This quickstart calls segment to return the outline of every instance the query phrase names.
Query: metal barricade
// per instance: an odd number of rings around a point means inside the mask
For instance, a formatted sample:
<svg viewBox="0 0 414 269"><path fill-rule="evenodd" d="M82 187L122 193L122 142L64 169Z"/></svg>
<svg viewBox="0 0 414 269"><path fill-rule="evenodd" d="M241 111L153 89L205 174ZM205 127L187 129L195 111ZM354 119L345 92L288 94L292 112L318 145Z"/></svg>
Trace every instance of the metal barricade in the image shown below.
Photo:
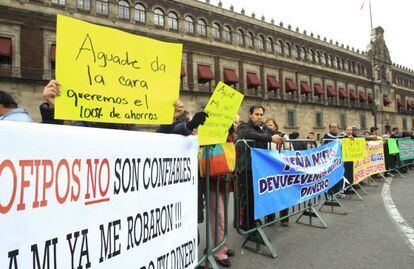
<svg viewBox="0 0 414 269"><path fill-rule="evenodd" d="M344 162L345 175L344 173L342 184L338 184L338 186L334 186L331 190L327 192L325 196L327 201L323 206L330 205L333 213L333 207L339 207L346 213L345 209L338 199L339 196L344 195L347 191L350 194L355 194L358 200L362 201L363 199L362 197L356 190L353 186L353 162ZM337 139L322 139L322 144L326 144Z"/></svg>
<svg viewBox="0 0 414 269"><path fill-rule="evenodd" d="M206 158L206 172L204 196L205 196L205 240L206 244L202 255L198 261L197 267L211 268L216 269L220 268L214 258L214 254L226 243L228 236L228 212L229 190L229 186L231 175L227 174L224 176L214 177L215 181L215 206L214 236L212 241L211 238L211 225L212 225L210 216L211 204L210 185L211 187L210 165L209 158ZM219 206L220 192L223 194L224 218L224 232L223 237L220 241L218 238L219 224ZM224 193L220 191L220 182L223 179L225 186ZM210 151L213 146L206 146L206 156L210 156ZM200 189L203 186L199 186Z"/></svg>
<svg viewBox="0 0 414 269"><path fill-rule="evenodd" d="M310 226L322 228L328 227L316 208L321 202L321 195L291 207L287 215L275 219L270 221L254 220L252 214L253 200L252 193L249 193L249 186L252 182L251 172L248 166L250 162L250 148L254 147L255 141L251 140L237 140L236 147L238 165L236 165L234 185L235 227L238 233L247 237L241 247L260 254L264 254L260 246L265 246L269 252L271 257L276 258L277 253L263 229L274 224L274 223L282 221L293 216L299 215L297 223L305 224ZM309 223L300 222L303 216L309 216ZM314 225L313 218L319 219L321 225ZM255 248L248 246L249 241L255 243ZM314 144L315 140L303 140L303 142L309 141ZM243 167L239 167L241 163ZM252 225L248 225L249 221ZM251 186L250 191L253 191Z"/></svg>

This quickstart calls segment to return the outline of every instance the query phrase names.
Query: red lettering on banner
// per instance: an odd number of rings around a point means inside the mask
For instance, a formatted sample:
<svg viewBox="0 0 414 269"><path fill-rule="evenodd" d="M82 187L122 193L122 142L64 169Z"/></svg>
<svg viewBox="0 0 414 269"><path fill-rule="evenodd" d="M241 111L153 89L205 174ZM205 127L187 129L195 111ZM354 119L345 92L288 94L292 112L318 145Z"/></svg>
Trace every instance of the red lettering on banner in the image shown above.
<svg viewBox="0 0 414 269"><path fill-rule="evenodd" d="M53 162L50 160L42 160L42 164L44 169L43 179L43 183L42 187L43 191L42 200L40 203L41 208L42 207L47 206L48 201L46 199L46 190L52 187L52 186L54 179L54 169ZM51 171L49 179L49 182L47 179L46 167L50 167Z"/></svg>
<svg viewBox="0 0 414 269"><path fill-rule="evenodd" d="M0 213L2 214L6 214L11 208L14 202L15 196L16 198L17 184L17 174L13 164L10 160L4 160L0 165L0 180L4 169L8 167L12 174L13 183L12 194L8 203L4 206L0 203Z"/></svg>
<svg viewBox="0 0 414 269"><path fill-rule="evenodd" d="M85 201L85 205L95 204L97 203L109 201L109 198L104 198L108 191L110 182L110 172L109 163L107 159L103 159L100 163L100 159L94 159L92 164L92 159L87 159L86 163L88 167L87 186L87 190L85 195L85 199L91 201ZM104 166L107 166L108 176L106 187L103 190L102 185L102 170ZM100 197L97 197L96 188L98 184L99 193ZM99 166L99 174L98 171L98 164ZM92 190L92 195L90 194Z"/></svg>
<svg viewBox="0 0 414 269"><path fill-rule="evenodd" d="M30 186L30 182L29 180L25 180L25 167L30 167L31 169L30 175L31 174L33 174L33 160L21 160L19 163L20 168L21 166L21 176L20 195L20 202L17 206L17 209L18 211L23 210L25 209L24 196L24 189Z"/></svg>
<svg viewBox="0 0 414 269"><path fill-rule="evenodd" d="M32 202L32 207L35 208L39 207L40 205L40 203L38 197L39 191L38 193L39 187L39 167L41 163L41 161L39 160L35 160L34 163L36 172L35 173L35 198L33 204Z"/></svg>
<svg viewBox="0 0 414 269"><path fill-rule="evenodd" d="M70 188L70 172L69 165L66 159L62 159L58 164L56 171L56 175L55 180L56 180L55 189L55 193L58 203L62 204L65 203L66 200L69 194ZM59 173L62 166L63 166L66 168L67 178L67 185L66 190L64 196L60 196L59 191L59 177L60 173Z"/></svg>
<svg viewBox="0 0 414 269"><path fill-rule="evenodd" d="M110 197L107 197L111 183L111 170L109 160L105 159L90 159L86 160L88 170L83 173L81 169L82 159L76 159L72 160L64 159L57 161L47 160L18 160L15 164L10 160L3 160L0 164L0 185L2 188L2 193L10 193L10 195L3 195L0 199L0 214L8 214L15 205L17 211L23 211L28 209L28 205L33 208L46 207L50 201L59 204L63 204L67 202L77 202L80 198L82 193L82 189L87 191L84 195L84 204L88 205L110 201ZM87 175L85 180L80 181L82 174ZM86 188L81 185L86 184Z"/></svg>
<svg viewBox="0 0 414 269"><path fill-rule="evenodd" d="M78 167L78 172L80 172L81 166L81 160L79 159L75 159L72 166L72 172L73 180L75 184L77 187L77 192L75 195L74 190L74 186L72 186L71 193L71 201L76 201L79 199L80 195L80 180L78 176L75 172L75 166Z"/></svg>

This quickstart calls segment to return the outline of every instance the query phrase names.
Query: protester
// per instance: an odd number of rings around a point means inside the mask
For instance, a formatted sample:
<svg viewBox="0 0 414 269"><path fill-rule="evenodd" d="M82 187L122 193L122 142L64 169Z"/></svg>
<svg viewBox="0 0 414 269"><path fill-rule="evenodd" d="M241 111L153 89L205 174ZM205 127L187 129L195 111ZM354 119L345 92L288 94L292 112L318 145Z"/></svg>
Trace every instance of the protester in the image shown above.
<svg viewBox="0 0 414 269"><path fill-rule="evenodd" d="M345 130L345 136L346 138L350 138L353 139L354 137L352 132L353 128L352 126L347 126Z"/></svg>
<svg viewBox="0 0 414 269"><path fill-rule="evenodd" d="M277 134L282 137L285 135L281 132L280 133L278 125L276 122L274 118L270 118L265 121L265 125L271 130L271 133L272 135ZM279 151L283 150L283 146L284 145L280 144L271 143L270 148L271 149L275 150L279 150Z"/></svg>
<svg viewBox="0 0 414 269"><path fill-rule="evenodd" d="M393 129L392 127L392 131L390 137L393 138L400 138L401 136L400 131L399 133L399 129L398 127L394 127Z"/></svg>
<svg viewBox="0 0 414 269"><path fill-rule="evenodd" d="M189 121L189 112L186 115L183 102L181 100L177 100L174 104L175 111L174 112L173 123L166 125L160 125L155 132L160 133L172 134L191 135L194 130L198 128L198 126L203 125L208 117L207 113L203 111L195 113L192 119Z"/></svg>
<svg viewBox="0 0 414 269"><path fill-rule="evenodd" d="M279 144L283 143L283 140L281 136L272 132L267 126L263 125L263 118L265 111L264 107L259 105L250 106L249 122L242 122L238 127L238 138L241 139L253 140L254 141L247 146L241 143L238 144L237 154L237 162L238 168L241 172L239 184L239 201L243 201L240 207L242 211L239 213L243 216L242 223L242 228L246 230L254 228L254 201L252 179L252 174L250 150L247 148L251 146L258 148L267 149L269 142L273 142Z"/></svg>
<svg viewBox="0 0 414 269"><path fill-rule="evenodd" d="M385 125L387 126L384 126L384 133L383 137L386 138L390 138L391 134L391 127L389 125Z"/></svg>
<svg viewBox="0 0 414 269"><path fill-rule="evenodd" d="M307 146L305 142L299 141L292 141L291 144L291 150L296 150L294 151L302 150L306 150L307 148ZM295 140L299 138L300 134L297 132L291 132L293 133L289 134L289 140Z"/></svg>
<svg viewBox="0 0 414 269"><path fill-rule="evenodd" d="M336 123L330 123L328 127L329 127L329 132L324 135L323 140L327 139L329 143L329 140L344 138L344 134L339 133L338 130L338 124Z"/></svg>
<svg viewBox="0 0 414 269"><path fill-rule="evenodd" d="M307 138L305 139L311 140L315 140L312 142L307 142L307 149L309 149L316 148L317 146L316 137L315 139L315 134L312 130L310 133L309 131Z"/></svg>
<svg viewBox="0 0 414 269"><path fill-rule="evenodd" d="M228 194L226 198L226 184L225 180L226 176L217 176L215 177L210 177L210 188L209 192L210 204L210 220L211 234L214 239L213 241L216 245L223 241L226 223L227 220L225 214L225 206L228 206ZM235 255L235 251L229 248L228 244L225 244L218 249L214 254L214 257L218 264L224 267L231 267L231 262L229 258ZM229 131L227 142L234 142L235 137L237 136L236 132L238 127L239 121L238 115L234 121L234 122ZM233 192L232 175L229 175L229 179L230 179L228 191L229 193ZM216 228L217 224L217 238L215 238ZM217 219L215 218L217 213Z"/></svg>
<svg viewBox="0 0 414 269"><path fill-rule="evenodd" d="M28 112L23 108L18 108L18 104L17 103L10 94L9 94L4 91L0 91L0 121L2 120L7 121L28 122L33 122L32 118L30 117Z"/></svg>
<svg viewBox="0 0 414 269"><path fill-rule="evenodd" d="M365 137L366 140L376 140L381 139L381 137L379 133L379 128L377 127L372 127L371 126L370 131Z"/></svg>

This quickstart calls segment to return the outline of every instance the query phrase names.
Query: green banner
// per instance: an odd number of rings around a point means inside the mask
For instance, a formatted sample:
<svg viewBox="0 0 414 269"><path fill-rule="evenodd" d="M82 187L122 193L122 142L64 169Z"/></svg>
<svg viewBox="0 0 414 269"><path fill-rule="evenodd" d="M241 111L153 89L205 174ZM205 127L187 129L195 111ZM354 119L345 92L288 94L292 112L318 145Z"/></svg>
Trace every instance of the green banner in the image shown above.
<svg viewBox="0 0 414 269"><path fill-rule="evenodd" d="M410 160L414 159L414 140L409 138L401 138L397 140L399 149L400 149L399 154L400 159L401 161Z"/></svg>
<svg viewBox="0 0 414 269"><path fill-rule="evenodd" d="M387 140L389 150L389 154L395 154L399 153L399 149L397 145L396 139L392 138L391 138Z"/></svg>

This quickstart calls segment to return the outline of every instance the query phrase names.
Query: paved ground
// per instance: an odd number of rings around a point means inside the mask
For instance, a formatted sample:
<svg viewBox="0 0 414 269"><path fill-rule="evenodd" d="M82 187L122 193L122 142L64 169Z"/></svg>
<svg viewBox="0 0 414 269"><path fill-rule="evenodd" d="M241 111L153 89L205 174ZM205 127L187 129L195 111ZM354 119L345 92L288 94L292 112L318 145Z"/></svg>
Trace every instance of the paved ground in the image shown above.
<svg viewBox="0 0 414 269"><path fill-rule="evenodd" d="M232 260L232 268L287 268L291 269L300 268L373 268L378 269L387 268L414 268L414 253L410 248L400 232L393 223L385 210L381 195L382 183L377 187L367 187L368 195L363 195L364 201L341 199L349 214L345 216L326 213L321 214L329 227L325 229L315 228L297 224L291 221L291 226L287 228L281 227L279 223L264 230L271 240L278 253L278 257L274 259L253 253L240 248L244 238L237 234L235 230L231 229L230 237L228 242L237 254ZM405 175L405 178L394 177L391 187L391 195L398 210L411 227L414 227L414 170Z"/></svg>

